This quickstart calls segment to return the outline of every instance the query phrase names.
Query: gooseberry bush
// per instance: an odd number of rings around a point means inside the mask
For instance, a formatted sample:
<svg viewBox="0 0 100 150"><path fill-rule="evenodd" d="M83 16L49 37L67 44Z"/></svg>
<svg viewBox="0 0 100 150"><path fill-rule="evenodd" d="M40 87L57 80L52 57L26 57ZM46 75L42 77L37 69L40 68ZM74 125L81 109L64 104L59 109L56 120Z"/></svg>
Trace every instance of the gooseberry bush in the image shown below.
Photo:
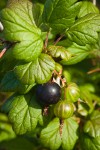
<svg viewBox="0 0 100 150"><path fill-rule="evenodd" d="M8 98L3 103L0 108L1 113L6 113L14 131L12 138L16 135L23 135L35 139L34 141L41 145L41 149L46 148L52 150L100 150L100 90L99 86L100 82L100 33L100 13L99 9L89 1L67 0L47 0L43 1L15 0L8 0L6 7L0 12L0 18L1 22L0 27L0 77L0 92L10 93ZM34 149L38 150L38 145Z"/></svg>

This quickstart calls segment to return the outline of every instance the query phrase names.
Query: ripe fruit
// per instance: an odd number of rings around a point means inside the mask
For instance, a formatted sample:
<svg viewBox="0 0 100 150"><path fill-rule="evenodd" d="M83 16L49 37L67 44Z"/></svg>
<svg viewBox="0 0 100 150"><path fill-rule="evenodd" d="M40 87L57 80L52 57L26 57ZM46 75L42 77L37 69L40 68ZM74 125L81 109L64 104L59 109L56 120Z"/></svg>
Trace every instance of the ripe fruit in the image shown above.
<svg viewBox="0 0 100 150"><path fill-rule="evenodd" d="M42 85L38 85L36 92L37 97L40 103L44 104L46 106L47 105L48 107L48 105L57 103L60 99L61 93L61 89L59 85L57 83L53 82L49 82L47 83L46 83Z"/></svg>
<svg viewBox="0 0 100 150"><path fill-rule="evenodd" d="M72 102L68 102L64 100L65 101L62 100L60 101L56 104L54 108L54 112L55 116L61 119L66 119L72 116L74 112L74 106Z"/></svg>

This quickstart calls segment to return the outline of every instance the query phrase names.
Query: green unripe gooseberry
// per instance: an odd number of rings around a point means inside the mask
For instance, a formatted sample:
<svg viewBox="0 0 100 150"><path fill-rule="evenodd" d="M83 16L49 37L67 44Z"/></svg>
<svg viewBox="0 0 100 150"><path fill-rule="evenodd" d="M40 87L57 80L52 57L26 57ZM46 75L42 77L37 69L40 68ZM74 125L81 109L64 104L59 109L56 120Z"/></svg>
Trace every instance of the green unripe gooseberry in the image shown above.
<svg viewBox="0 0 100 150"><path fill-rule="evenodd" d="M64 97L72 102L74 102L78 101L78 100L80 96L80 90L77 85L78 84L73 83L69 83L67 87L65 89L65 96L67 97Z"/></svg>
<svg viewBox="0 0 100 150"><path fill-rule="evenodd" d="M61 119L65 119L69 118L73 115L74 111L74 106L72 102L68 102L64 100L65 101L62 100L60 101L56 104L55 104L54 108L54 112L55 116Z"/></svg>

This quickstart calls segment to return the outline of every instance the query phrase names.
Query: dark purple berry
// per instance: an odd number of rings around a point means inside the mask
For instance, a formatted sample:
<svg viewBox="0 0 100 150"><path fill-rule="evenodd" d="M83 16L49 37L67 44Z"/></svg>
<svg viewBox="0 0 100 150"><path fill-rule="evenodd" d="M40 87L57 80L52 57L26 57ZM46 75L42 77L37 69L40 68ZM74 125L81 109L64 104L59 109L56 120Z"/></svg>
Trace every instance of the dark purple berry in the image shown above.
<svg viewBox="0 0 100 150"><path fill-rule="evenodd" d="M37 97L40 103L45 104L43 105L48 105L57 103L60 99L61 93L61 89L59 85L57 83L53 82L49 82L47 83L46 83L42 85L38 85L36 92Z"/></svg>

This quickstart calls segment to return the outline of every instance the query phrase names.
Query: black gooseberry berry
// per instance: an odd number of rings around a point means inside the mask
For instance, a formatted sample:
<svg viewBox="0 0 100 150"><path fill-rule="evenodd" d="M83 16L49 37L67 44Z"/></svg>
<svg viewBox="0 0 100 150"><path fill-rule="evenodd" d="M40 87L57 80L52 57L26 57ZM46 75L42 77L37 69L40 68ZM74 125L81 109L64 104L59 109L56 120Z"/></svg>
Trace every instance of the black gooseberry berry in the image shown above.
<svg viewBox="0 0 100 150"><path fill-rule="evenodd" d="M61 93L61 89L59 85L57 83L53 82L50 82L46 83L42 85L38 85L36 91L36 95L40 103L46 105L44 106L48 106L48 105L57 103L60 99Z"/></svg>
<svg viewBox="0 0 100 150"><path fill-rule="evenodd" d="M64 100L60 100L56 105L55 103L54 112L55 116L61 119L65 119L69 118L73 115L74 111L74 106L72 102L68 102Z"/></svg>

